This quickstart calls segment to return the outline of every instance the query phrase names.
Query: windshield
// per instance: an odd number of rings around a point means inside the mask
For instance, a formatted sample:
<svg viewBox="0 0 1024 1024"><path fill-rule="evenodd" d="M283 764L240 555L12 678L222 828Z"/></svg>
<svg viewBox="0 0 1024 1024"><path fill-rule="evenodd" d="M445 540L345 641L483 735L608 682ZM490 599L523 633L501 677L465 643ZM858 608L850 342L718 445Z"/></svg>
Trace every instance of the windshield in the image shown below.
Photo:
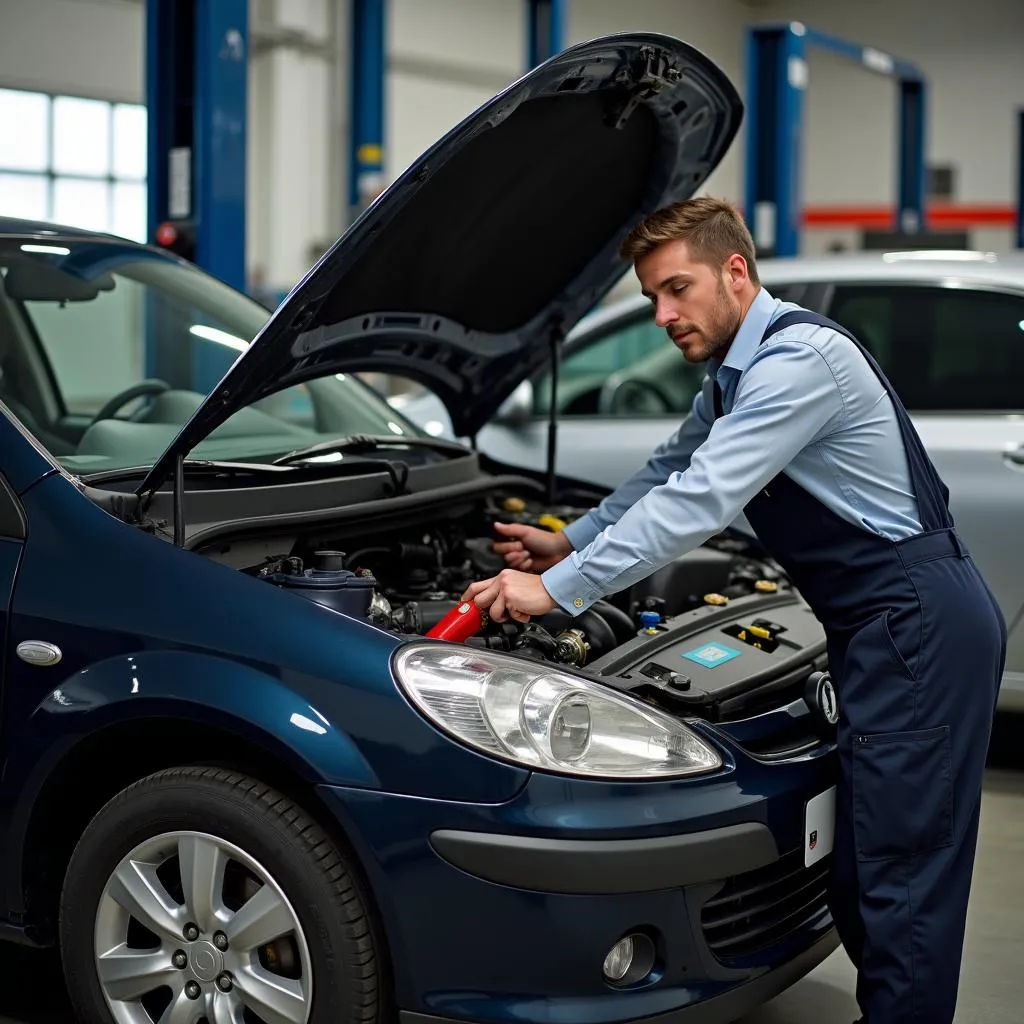
<svg viewBox="0 0 1024 1024"><path fill-rule="evenodd" d="M131 243L53 236L46 239L0 236L0 399L70 472L84 474L153 464L270 316L262 306L201 271ZM283 390L236 413L192 450L189 458L234 461L268 461L276 455L350 434L424 436L356 376L334 374Z"/></svg>

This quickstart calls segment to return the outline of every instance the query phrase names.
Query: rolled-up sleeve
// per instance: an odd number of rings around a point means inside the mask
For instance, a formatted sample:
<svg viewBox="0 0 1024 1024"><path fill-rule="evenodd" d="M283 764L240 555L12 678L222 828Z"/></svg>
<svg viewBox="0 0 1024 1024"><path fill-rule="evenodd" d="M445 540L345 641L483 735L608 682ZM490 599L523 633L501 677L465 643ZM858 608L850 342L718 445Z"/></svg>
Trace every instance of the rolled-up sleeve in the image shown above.
<svg viewBox="0 0 1024 1024"><path fill-rule="evenodd" d="M784 340L783 336L758 351L741 377L729 413L713 423L700 441L697 423L707 424L700 395L696 397L688 435L687 424L624 486L576 525L576 536L582 541L596 529L583 548L574 543L575 551L541 576L548 593L566 611L578 615L600 598L624 589L723 530L736 519L748 501L790 462L799 451L840 426L844 417L843 400L834 376L822 352L805 342ZM685 453L687 436L697 440L696 447L686 454L684 468L671 462ZM673 441L679 446L673 457Z"/></svg>

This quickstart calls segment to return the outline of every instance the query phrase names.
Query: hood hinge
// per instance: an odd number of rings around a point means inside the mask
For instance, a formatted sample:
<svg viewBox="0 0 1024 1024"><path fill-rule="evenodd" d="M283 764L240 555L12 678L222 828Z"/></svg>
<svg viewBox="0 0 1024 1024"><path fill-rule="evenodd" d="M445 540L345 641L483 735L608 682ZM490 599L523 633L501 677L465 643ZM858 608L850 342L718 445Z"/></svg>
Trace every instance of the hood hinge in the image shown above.
<svg viewBox="0 0 1024 1024"><path fill-rule="evenodd" d="M638 106L646 99L675 87L682 78L680 68L669 63L667 55L650 47L643 47L633 62L620 67L615 75L615 81L628 89L626 96L610 106L606 119L608 124L616 130L620 130Z"/></svg>

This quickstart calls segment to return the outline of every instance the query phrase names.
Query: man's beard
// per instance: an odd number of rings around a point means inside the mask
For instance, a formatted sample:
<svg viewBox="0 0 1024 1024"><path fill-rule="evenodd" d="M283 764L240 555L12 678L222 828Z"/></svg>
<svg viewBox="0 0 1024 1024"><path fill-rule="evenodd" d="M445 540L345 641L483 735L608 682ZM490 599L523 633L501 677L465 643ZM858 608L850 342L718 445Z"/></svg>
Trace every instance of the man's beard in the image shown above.
<svg viewBox="0 0 1024 1024"><path fill-rule="evenodd" d="M716 290L716 302L711 312L706 328L697 328L695 324L684 327L677 325L670 329L670 337L674 334L696 333L701 339L696 347L691 344L682 352L687 361L694 363L702 363L713 357L722 357L728 349L739 328L741 320L739 310L730 303L728 294L721 279Z"/></svg>

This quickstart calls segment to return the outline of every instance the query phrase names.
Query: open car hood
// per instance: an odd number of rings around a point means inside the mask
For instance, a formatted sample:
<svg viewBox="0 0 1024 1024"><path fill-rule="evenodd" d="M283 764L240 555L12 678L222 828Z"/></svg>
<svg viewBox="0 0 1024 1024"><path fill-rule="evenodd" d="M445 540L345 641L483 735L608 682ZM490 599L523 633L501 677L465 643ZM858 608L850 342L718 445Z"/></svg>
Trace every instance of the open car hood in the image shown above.
<svg viewBox="0 0 1024 1024"><path fill-rule="evenodd" d="M713 61L682 41L658 34L632 33L596 39L567 49L495 96L424 153L372 204L298 284L172 442L140 486L140 493L160 486L171 475L176 457L187 453L240 408L294 384L336 372L384 371L420 381L444 401L457 436L473 436L517 385L550 357L551 348L621 277L625 269L616 249L637 220L663 205L692 196L716 167L738 131L744 107L734 87Z"/></svg>

